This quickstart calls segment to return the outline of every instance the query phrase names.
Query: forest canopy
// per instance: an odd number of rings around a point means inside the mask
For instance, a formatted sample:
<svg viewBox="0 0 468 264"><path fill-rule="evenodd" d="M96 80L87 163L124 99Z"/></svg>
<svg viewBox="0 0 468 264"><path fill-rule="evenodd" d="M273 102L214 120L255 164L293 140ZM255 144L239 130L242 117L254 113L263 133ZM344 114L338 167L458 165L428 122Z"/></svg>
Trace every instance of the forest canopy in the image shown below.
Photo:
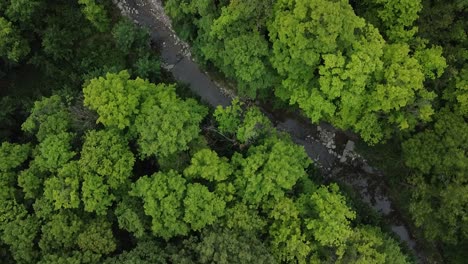
<svg viewBox="0 0 468 264"><path fill-rule="evenodd" d="M151 41L150 31L123 17L111 0L0 0L0 258L2 263L355 263L413 263L415 259L407 248L399 243L384 224L376 219L342 187L327 180L302 147L295 144L289 136L276 130L273 123L255 103L303 115L314 123L325 122L354 134L376 150L384 148L379 157L398 169L386 174L386 182L399 182L390 191L401 196L400 206L421 242L441 252L443 263L464 263L468 243L467 196L468 100L468 2L435 0L164 0L164 6L178 35L190 43L196 62L222 80L233 84L239 97L226 107L208 108L162 67L156 44ZM397 149L393 159L385 154L393 148Z"/></svg>
<svg viewBox="0 0 468 264"><path fill-rule="evenodd" d="M286 261L318 261L359 262L366 258L391 264L397 256L399 263L409 262L409 258L401 252L396 241L375 227L354 221L357 216L336 184L326 186L312 182L308 170L312 164L303 148L292 143L288 136L266 126L264 133L249 136L247 142L244 135L223 130L226 135L247 145L225 157L210 149L213 135L201 133L201 121L207 117L207 110L192 99L180 99L171 85L161 84L156 85L139 78L131 79L126 71L92 79L84 88L84 104L97 112L98 116L88 115L99 125L78 135L70 125L76 119L63 97L55 95L36 102L22 128L30 137L27 143L15 143L3 142L0 148L2 184L0 233L3 245L8 249L9 255L16 263L61 263L68 262L91 263L125 263L129 261L159 263L185 261L231 263L257 260L257 256L266 263ZM255 108L239 108L239 114L246 113L243 121L239 116L229 116L231 107L216 109L217 123L236 122L239 128L250 125L246 120L252 111L262 120L262 114ZM136 98L124 104L115 105L119 98ZM140 131L138 119L153 120L145 123L144 130ZM168 165L175 153L181 163ZM248 243L249 247L232 247L230 243ZM217 244L216 252L212 253L213 243ZM367 249L358 249L365 244ZM142 171L141 166L150 167ZM193 115L184 115L188 111Z"/></svg>
<svg viewBox="0 0 468 264"><path fill-rule="evenodd" d="M444 245L450 258L456 255L454 262L466 258L462 248L466 247L468 224L466 220L468 201L466 193L468 175L467 160L467 137L468 59L468 5L468 1L414 0L367 0L361 1L341 0L266 0L200 1L167 0L164 5L179 35L191 43L198 62L221 73L229 80L237 85L237 92L242 98L255 99L287 109L299 110L314 123L327 122L338 128L356 133L368 145L384 148L376 159L385 159L385 153L390 151L385 143L399 145L396 160L383 160L390 167L396 167L392 163L401 164L396 173L405 175L387 175L392 182L403 181L409 185L404 187L411 197L409 204L403 201L416 226L421 229L426 239Z"/></svg>

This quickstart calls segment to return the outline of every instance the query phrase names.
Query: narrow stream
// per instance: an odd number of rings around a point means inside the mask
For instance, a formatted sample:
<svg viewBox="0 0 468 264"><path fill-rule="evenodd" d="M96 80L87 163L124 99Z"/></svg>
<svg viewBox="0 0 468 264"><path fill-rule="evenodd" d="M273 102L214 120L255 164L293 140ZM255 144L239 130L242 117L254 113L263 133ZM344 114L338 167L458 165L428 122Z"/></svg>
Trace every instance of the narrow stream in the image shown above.
<svg viewBox="0 0 468 264"><path fill-rule="evenodd" d="M270 112L265 112L279 130L288 132L295 143L303 146L309 156L324 173L328 177L346 184L350 186L361 195L362 199L383 216L392 229L416 254L420 260L424 259L416 244L402 220L391 216L394 211L390 200L384 192L382 175L366 164L364 160L354 151L354 143L342 132L337 130L328 124L314 125L299 116L290 115L278 117L278 113ZM206 102L215 107L219 105L224 106L229 105L233 97L233 93L212 80L208 73L204 72L192 58L188 44L180 40L172 29L170 20L164 12L161 0L114 0L114 2L122 12L136 23L149 29L153 43L157 44L160 53L164 68L172 73L177 80L190 85L190 89L201 97Z"/></svg>

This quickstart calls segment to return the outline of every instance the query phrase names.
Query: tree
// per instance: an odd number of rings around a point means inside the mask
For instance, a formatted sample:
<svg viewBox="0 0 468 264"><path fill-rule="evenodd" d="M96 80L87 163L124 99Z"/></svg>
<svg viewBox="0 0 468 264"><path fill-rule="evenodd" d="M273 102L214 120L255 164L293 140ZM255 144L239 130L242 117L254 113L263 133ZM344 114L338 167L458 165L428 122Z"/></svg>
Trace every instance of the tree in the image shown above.
<svg viewBox="0 0 468 264"><path fill-rule="evenodd" d="M51 203L52 203L55 210L65 209L78 208L81 202L80 191L80 183L82 182L82 178L80 169L78 161L71 161L66 164L60 169L58 170L57 175L47 178L44 183L44 197Z"/></svg>
<svg viewBox="0 0 468 264"><path fill-rule="evenodd" d="M130 193L133 196L140 197L144 203L144 213L152 218L152 222L151 229L154 235L162 237L167 240L172 237L179 235L186 235L189 230L188 226L183 220L183 199L186 188L186 180L172 170L166 173L160 172L154 174L150 177L146 176L142 177L134 184Z"/></svg>
<svg viewBox="0 0 468 264"><path fill-rule="evenodd" d="M38 141L42 141L49 135L55 135L68 130L70 126L71 119L68 111L60 96L54 95L35 102L30 114L26 120L22 125L22 130L31 134L35 134ZM65 138L64 134L61 138Z"/></svg>
<svg viewBox="0 0 468 264"><path fill-rule="evenodd" d="M51 253L60 252L66 251L72 249L76 244L78 236L82 230L84 223L78 216L71 212L67 211L62 211L57 214L53 215L51 219L44 224L41 229L42 233L41 238L39 242L39 246L43 252L43 253L47 252Z"/></svg>
<svg viewBox="0 0 468 264"><path fill-rule="evenodd" d="M39 12L42 11L44 7L45 2L40 0L10 0L8 6L5 11L5 15L13 22L19 22L18 24L23 28L27 28L31 26L34 18L38 17L43 13Z"/></svg>
<svg viewBox="0 0 468 264"><path fill-rule="evenodd" d="M153 241L140 241L135 248L129 251L125 251L119 255L108 258L102 263L107 264L132 264L136 263L143 264L164 264L171 263L165 260L168 258L168 252L163 249L159 244Z"/></svg>
<svg viewBox="0 0 468 264"><path fill-rule="evenodd" d="M110 191L109 185L105 183L103 178L90 174L85 174L83 177L83 181L81 189L82 195L82 203L83 201L85 211L90 212L95 212L99 215L105 215L108 209L116 198Z"/></svg>
<svg viewBox="0 0 468 264"><path fill-rule="evenodd" d="M24 162L25 162L29 155L30 151L30 145L24 144L25 145L11 143L7 142L3 142L0 146L0 160L2 161L0 164L0 172L8 172L19 167Z"/></svg>
<svg viewBox="0 0 468 264"><path fill-rule="evenodd" d="M323 246L342 247L352 234L352 230L350 226L350 220L353 220L356 216L355 212L351 211L349 207L346 204L345 197L340 194L338 187L335 183L327 187L323 186L310 196L310 201L314 217L305 219L307 229L311 231L312 236ZM338 255L343 254L338 251Z"/></svg>
<svg viewBox="0 0 468 264"><path fill-rule="evenodd" d="M358 264L371 263L395 263L393 264L402 263L410 263L406 256L402 254L398 245L396 242L385 235L377 228L368 226L364 226L355 229L347 244L344 254L336 263L354 263Z"/></svg>
<svg viewBox="0 0 468 264"><path fill-rule="evenodd" d="M266 29L266 21L271 11L273 4L271 0L245 1L240 0L238 1L232 1L226 6L221 9L221 14L213 22L206 37L201 44L200 50L206 59L211 61L229 77L234 79L237 83L237 88L240 95L252 98L256 98L258 93L266 93L266 89L271 89L275 81L276 77L274 72L268 60L270 53L269 44L263 33Z"/></svg>
<svg viewBox="0 0 468 264"><path fill-rule="evenodd" d="M207 187L202 185L198 183L189 184L187 188L187 192L183 202L185 212L183 220L190 225L192 230L198 231L205 227L205 226L213 224L218 218L224 214L225 205L225 201L221 199L215 194L209 191Z"/></svg>
<svg viewBox="0 0 468 264"><path fill-rule="evenodd" d="M86 251L90 251L94 253L99 254L105 255L111 253L116 249L116 245L114 236L111 228L111 224L103 218L97 218L92 220L78 236L76 241L81 250Z"/></svg>
<svg viewBox="0 0 468 264"><path fill-rule="evenodd" d="M25 162L29 155L30 149L30 145L11 144L13 143L3 142L0 146L0 170L0 239L2 235L2 231L8 226L6 225L18 218L22 218L26 216L27 212L26 208L16 199L17 195L17 172L21 169L21 165Z"/></svg>
<svg viewBox="0 0 468 264"><path fill-rule="evenodd" d="M132 174L132 171L135 160L134 156L129 147L126 138L121 135L117 130L106 130L94 131L96 130L87 132L81 152L79 163L81 169L84 174L88 174L105 179L105 183L112 189L117 189L127 181Z"/></svg>
<svg viewBox="0 0 468 264"><path fill-rule="evenodd" d="M191 249L195 252L197 262L202 263L221 263L225 264L230 263L276 263L278 262L272 255L265 244L256 237L249 234L238 233L238 232L228 229L222 229L216 228L202 231L200 242L190 245Z"/></svg>
<svg viewBox="0 0 468 264"><path fill-rule="evenodd" d="M151 225L151 220L145 215L142 203L140 202L138 198L130 196L124 196L120 202L119 201L115 210L115 214L118 222L119 228L126 230L132 233L135 237L140 238L144 237Z"/></svg>
<svg viewBox="0 0 468 264"><path fill-rule="evenodd" d="M149 46L149 32L147 29L143 29L136 26L133 22L128 19L123 19L115 24L112 30L112 35L115 40L117 48L124 53L128 54L134 49L139 49Z"/></svg>
<svg viewBox="0 0 468 264"><path fill-rule="evenodd" d="M142 104L140 112L135 122L134 129L137 135L137 143L139 144L141 156L146 157L152 155L163 158L175 153L188 149L188 143L198 137L200 130L199 125L207 113L206 108L200 105L192 99L188 99L184 101L176 97L175 88L173 85L165 85L161 84L156 87L157 90L152 94L148 96Z"/></svg>
<svg viewBox="0 0 468 264"><path fill-rule="evenodd" d="M117 74L107 74L105 78L99 78L91 80L89 85L84 88L84 104L97 111L99 117L97 121L110 128L117 128L121 130L131 126L130 135L137 138L140 149L141 156L146 157L152 155L166 157L179 151L187 150L187 144L199 135L199 124L206 114L206 108L201 106L192 99L182 100L177 98L174 86L161 84L157 86L139 78L131 81L128 72L123 71Z"/></svg>
<svg viewBox="0 0 468 264"><path fill-rule="evenodd" d="M275 203L273 209L269 214L269 218L273 220L273 221L269 228L270 242L272 251L279 260L291 262L305 263L307 258L312 251L313 247L310 244L301 228L302 223L299 215L299 211L292 200L288 198L284 198Z"/></svg>
<svg viewBox="0 0 468 264"><path fill-rule="evenodd" d="M63 132L55 135L49 135L45 138L40 143L37 148L37 153L34 160L35 166L36 164L40 171L49 172L55 172L75 156L75 152L71 150L71 142L74 136L70 133Z"/></svg>
<svg viewBox="0 0 468 264"><path fill-rule="evenodd" d="M46 173L42 172L40 168L33 162L32 162L28 168L22 171L18 174L16 179L19 187L21 187L23 192L26 199L32 199L40 197L40 194L42 190L42 186Z"/></svg>
<svg viewBox="0 0 468 264"><path fill-rule="evenodd" d="M82 251L75 250L65 253L59 253L45 254L42 259L37 263L42 264L65 264L63 263L70 264L87 264L98 263L100 259L100 255L94 253L90 251L86 251L82 252Z"/></svg>
<svg viewBox="0 0 468 264"><path fill-rule="evenodd" d="M217 127L220 132L224 134L235 134L236 130L240 127L242 119L243 110L242 108L243 104L238 98L234 98L230 105L223 108L222 106L217 106L213 115L216 120L218 124Z"/></svg>
<svg viewBox="0 0 468 264"><path fill-rule="evenodd" d="M257 235L264 232L267 225L267 219L261 216L258 211L250 207L243 203L236 203L234 206L226 208L226 212L223 225L228 229L233 230L237 230L241 231L245 234L253 234Z"/></svg>
<svg viewBox="0 0 468 264"><path fill-rule="evenodd" d="M9 21L2 17L0 17L0 56L8 59L14 62L18 62L27 55L30 51L29 43L21 36L17 28Z"/></svg>
<svg viewBox="0 0 468 264"><path fill-rule="evenodd" d="M9 246L14 258L17 263L32 263L36 261L39 255L34 243L40 227L39 222L36 217L29 215L25 216L27 217L21 218L19 217L12 221L7 223L4 227L2 236L2 240Z"/></svg>
<svg viewBox="0 0 468 264"><path fill-rule="evenodd" d="M217 107L214 113L214 117L218 123L218 128L221 133L228 135L234 135L238 141L244 144L248 144L267 136L272 133L272 125L269 119L263 115L259 108L255 107L250 107L245 110L242 109L243 103L236 99L234 99L231 105L224 108L220 106Z"/></svg>
<svg viewBox="0 0 468 264"><path fill-rule="evenodd" d="M306 174L305 170L311 163L304 149L286 140L271 138L261 145L250 147L245 158L239 154L235 154L232 161L238 169L234 183L239 196L246 202L253 205L260 205L265 202L270 201L278 201L283 199L285 191L291 190L297 180L305 176Z"/></svg>
<svg viewBox="0 0 468 264"><path fill-rule="evenodd" d="M107 14L106 10L103 5L96 3L96 0L79 0L78 3L82 5L83 5L82 10L82 11L85 16L100 32L104 32L108 30L110 25L110 21L108 17L107 18Z"/></svg>
<svg viewBox="0 0 468 264"><path fill-rule="evenodd" d="M138 78L134 80L130 80L130 74L126 71L122 71L117 74L109 73L104 77L92 79L88 85L83 89L84 97L84 105L97 112L99 116L97 121L108 127L115 127L119 129L124 129L128 127L133 123L136 116L140 111L140 105L144 97L151 91L155 89L155 85L148 82L142 79Z"/></svg>
<svg viewBox="0 0 468 264"><path fill-rule="evenodd" d="M412 40L414 36L418 31L418 27L414 25L419 16L419 12L423 9L422 0L413 1L415 0L388 1L390 0L368 0L364 3L368 5L365 17L376 24L376 25L385 35L387 40L393 43L406 43Z"/></svg>
<svg viewBox="0 0 468 264"><path fill-rule="evenodd" d="M204 179L213 182L218 182L222 181L227 180L229 176L234 172L226 157L218 157L217 153L209 149L203 149L199 151L192 157L190 166L184 170L184 176L190 179Z"/></svg>
<svg viewBox="0 0 468 264"><path fill-rule="evenodd" d="M283 78L282 86L275 91L276 95L298 105L313 122L326 120L343 129L351 128L358 132L367 143L374 144L384 140L397 131L410 131L420 122L428 122L432 113L431 101L436 95L423 87L424 73L428 74L434 67L430 65L421 66L418 60L410 55L411 51L406 43L386 44L379 32L374 27L355 15L347 1L328 1L324 0L291 2L286 0L277 2L275 9L275 17L269 25L270 39L273 44L272 64ZM431 54L437 57L438 65L443 59L436 52Z"/></svg>
<svg viewBox="0 0 468 264"><path fill-rule="evenodd" d="M447 97L455 97L453 101L456 101L455 108L457 112L464 116L468 116L468 66L466 66L466 67L462 69L460 73L456 78L455 92L453 93L448 92L446 93Z"/></svg>
<svg viewBox="0 0 468 264"><path fill-rule="evenodd" d="M417 226L422 228L427 238L434 240L442 240L447 243L456 244L462 241L468 237L468 223L464 216L468 199L467 193L468 187L467 176L468 168L467 148L466 143L468 139L468 126L462 117L455 114L448 109L443 109L437 116L433 128L417 134L402 144L406 165L414 170L413 176L409 181L413 184L412 199L410 205L410 211Z"/></svg>

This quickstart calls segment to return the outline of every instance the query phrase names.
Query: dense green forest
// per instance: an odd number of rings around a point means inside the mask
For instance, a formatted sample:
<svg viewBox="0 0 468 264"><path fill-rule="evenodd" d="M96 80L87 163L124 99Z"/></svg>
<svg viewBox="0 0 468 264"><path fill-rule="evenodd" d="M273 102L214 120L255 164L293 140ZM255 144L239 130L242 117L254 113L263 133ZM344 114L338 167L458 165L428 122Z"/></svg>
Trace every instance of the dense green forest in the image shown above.
<svg viewBox="0 0 468 264"><path fill-rule="evenodd" d="M123 18L109 0L0 0L0 263L405 263L417 261L362 204L335 184L326 181L301 147L294 144L287 134L278 132L257 107L244 104L243 99L257 99L287 109L298 109L314 122L326 121L341 129L356 132L377 155L391 145L397 146L393 157L385 162L398 165L396 173L388 176L408 184L404 192L412 196L404 205L414 224L442 255L444 263L463 263L468 245L468 160L466 156L468 137L468 35L468 3L463 0L360 0L166 0L165 6L179 35L191 43L198 62L207 68L217 70L236 85L240 100L234 100L230 107L211 109L198 101L161 68L157 51L152 48L148 31Z"/></svg>
<svg viewBox="0 0 468 264"><path fill-rule="evenodd" d="M254 98L298 109L314 122L326 121L338 128L355 132L368 144L383 151L373 151L372 155L379 155L393 148L392 159L381 162L387 167L393 167L388 176L409 184L404 192L410 193L411 201L403 201L415 225L422 230L427 240L436 242L454 262L463 262L463 254L468 245L468 159L466 155L468 144L468 125L466 121L468 110L468 2L461 0L444 1L440 0L305 0L201 1L167 0L165 6L180 36L192 43L198 61L207 67L218 70L237 85L237 93L246 98Z"/></svg>

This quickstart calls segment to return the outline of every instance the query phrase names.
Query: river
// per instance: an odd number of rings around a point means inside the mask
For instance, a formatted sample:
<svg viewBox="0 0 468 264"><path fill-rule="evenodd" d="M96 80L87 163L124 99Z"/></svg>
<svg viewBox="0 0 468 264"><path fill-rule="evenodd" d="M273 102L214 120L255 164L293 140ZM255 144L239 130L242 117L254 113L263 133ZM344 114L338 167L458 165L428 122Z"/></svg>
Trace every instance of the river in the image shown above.
<svg viewBox="0 0 468 264"><path fill-rule="evenodd" d="M353 151L354 143L347 137L346 133L340 131L325 123L314 125L299 115L284 115L263 109L265 114L269 117L279 130L289 133L294 142L303 146L309 156L328 178L347 184L360 194L363 200L382 215L391 228L414 252L421 262L424 258L415 241L411 236L408 227L399 217L395 217L395 210L392 206L391 200L385 195L382 174L368 165L358 154ZM172 73L175 79L181 82L189 84L190 89L204 101L214 107L219 105L224 106L229 105L234 96L233 92L211 79L209 74L202 70L192 58L189 45L180 40L172 29L170 20L164 11L161 0L113 0L121 12L136 23L149 29L153 43L157 44L164 68Z"/></svg>

